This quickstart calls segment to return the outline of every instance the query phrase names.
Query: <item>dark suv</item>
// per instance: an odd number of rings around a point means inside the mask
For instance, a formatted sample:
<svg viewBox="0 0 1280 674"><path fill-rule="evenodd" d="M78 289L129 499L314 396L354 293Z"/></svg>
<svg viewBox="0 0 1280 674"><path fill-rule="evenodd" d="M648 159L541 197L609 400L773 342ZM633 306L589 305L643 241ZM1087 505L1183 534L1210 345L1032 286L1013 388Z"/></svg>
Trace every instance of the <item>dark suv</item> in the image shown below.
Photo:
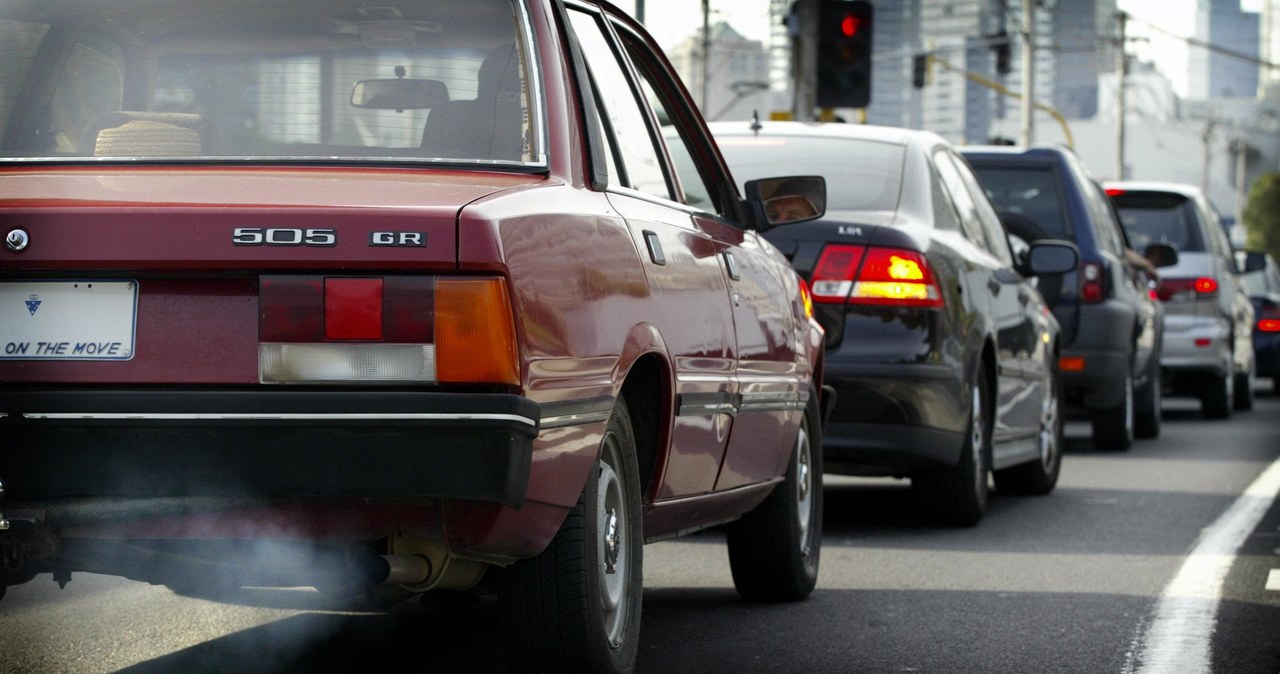
<svg viewBox="0 0 1280 674"><path fill-rule="evenodd" d="M1160 355L1163 327L1163 308L1151 294L1156 263L1133 252L1115 211L1100 184L1071 150L1059 147L969 147L962 150L1012 234L1029 241L1043 238L1072 240L1079 247L1079 269L1056 277L1041 277L1040 288L1062 327L1060 364L1068 409L1086 414L1091 422L1093 444L1097 449L1124 450L1131 446L1135 437L1155 437L1159 435L1161 402ZM1165 245L1148 251L1148 257L1169 265L1177 255Z"/></svg>

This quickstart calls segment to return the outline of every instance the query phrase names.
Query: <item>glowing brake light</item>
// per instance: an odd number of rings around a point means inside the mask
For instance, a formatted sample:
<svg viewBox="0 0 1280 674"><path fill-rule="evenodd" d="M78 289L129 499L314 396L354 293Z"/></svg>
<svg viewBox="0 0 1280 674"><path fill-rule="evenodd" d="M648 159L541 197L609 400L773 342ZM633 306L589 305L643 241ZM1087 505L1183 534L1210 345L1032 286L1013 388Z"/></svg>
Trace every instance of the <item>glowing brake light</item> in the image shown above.
<svg viewBox="0 0 1280 674"><path fill-rule="evenodd" d="M1196 278L1161 278L1156 293L1161 301L1189 301L1212 299L1216 296L1218 285L1215 279L1208 277L1200 277Z"/></svg>
<svg viewBox="0 0 1280 674"><path fill-rule="evenodd" d="M1110 197L1120 196L1127 192L1123 189L1117 188L1107 188L1103 191Z"/></svg>
<svg viewBox="0 0 1280 674"><path fill-rule="evenodd" d="M906 306L936 308L945 304L926 257L915 251L905 249L840 245L829 245L823 251L814 269L812 287L815 301L871 305Z"/></svg>
<svg viewBox="0 0 1280 674"><path fill-rule="evenodd" d="M1257 327L1260 332L1280 332L1280 319L1267 319L1265 318L1258 321Z"/></svg>

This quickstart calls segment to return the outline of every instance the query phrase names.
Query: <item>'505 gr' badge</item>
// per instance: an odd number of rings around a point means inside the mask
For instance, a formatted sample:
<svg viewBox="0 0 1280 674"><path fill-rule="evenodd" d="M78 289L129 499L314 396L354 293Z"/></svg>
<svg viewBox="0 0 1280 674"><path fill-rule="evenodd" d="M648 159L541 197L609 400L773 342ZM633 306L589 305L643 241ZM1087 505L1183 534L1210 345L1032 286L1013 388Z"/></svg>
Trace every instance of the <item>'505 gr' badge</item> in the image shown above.
<svg viewBox="0 0 1280 674"><path fill-rule="evenodd" d="M234 229L232 238L233 244L241 246L307 246L328 247L335 246L337 242L336 230L328 228L320 229L242 227Z"/></svg>

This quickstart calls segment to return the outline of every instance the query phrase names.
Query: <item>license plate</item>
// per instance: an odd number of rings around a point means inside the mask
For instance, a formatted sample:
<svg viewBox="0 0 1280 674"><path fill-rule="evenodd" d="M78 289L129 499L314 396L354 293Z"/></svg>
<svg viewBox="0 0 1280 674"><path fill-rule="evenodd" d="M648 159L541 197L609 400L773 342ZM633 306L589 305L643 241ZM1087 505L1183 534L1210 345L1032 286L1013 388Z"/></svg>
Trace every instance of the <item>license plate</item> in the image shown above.
<svg viewBox="0 0 1280 674"><path fill-rule="evenodd" d="M93 281L76 281L0 282L0 360L131 360L134 354L137 298L137 283L133 281Z"/></svg>

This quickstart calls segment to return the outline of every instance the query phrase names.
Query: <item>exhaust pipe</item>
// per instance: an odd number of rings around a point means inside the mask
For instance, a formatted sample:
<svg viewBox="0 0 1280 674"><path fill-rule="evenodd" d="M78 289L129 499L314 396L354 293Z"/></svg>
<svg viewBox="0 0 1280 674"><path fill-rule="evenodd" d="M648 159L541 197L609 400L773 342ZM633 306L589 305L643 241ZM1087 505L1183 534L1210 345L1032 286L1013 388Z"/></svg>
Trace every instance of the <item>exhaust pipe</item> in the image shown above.
<svg viewBox="0 0 1280 674"><path fill-rule="evenodd" d="M466 589L478 583L488 565L480 562L458 558L450 554L445 544L441 541L422 538L399 532L387 537L385 554L366 554L354 560L361 576L376 585L395 585L412 592L423 592L436 589Z"/></svg>
<svg viewBox="0 0 1280 674"><path fill-rule="evenodd" d="M418 585L426 582L432 576L432 562L426 557L419 554L408 554L404 555L370 555L362 561L363 570L366 578L374 584Z"/></svg>

